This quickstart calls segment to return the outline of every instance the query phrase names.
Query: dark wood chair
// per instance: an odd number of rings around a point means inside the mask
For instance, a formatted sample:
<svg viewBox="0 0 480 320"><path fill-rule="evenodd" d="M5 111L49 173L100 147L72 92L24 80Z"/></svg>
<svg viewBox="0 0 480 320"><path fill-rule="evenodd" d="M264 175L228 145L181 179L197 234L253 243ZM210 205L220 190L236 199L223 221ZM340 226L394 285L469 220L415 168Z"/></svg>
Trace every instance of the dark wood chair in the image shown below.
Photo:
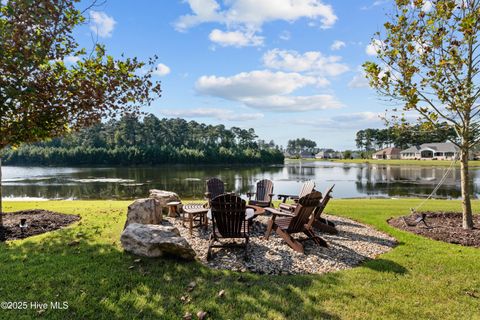
<svg viewBox="0 0 480 320"><path fill-rule="evenodd" d="M273 181L266 179L264 179L257 182L256 187L256 193L248 192L247 194L249 201L249 205L253 205L261 207L271 207L273 194ZM251 199L253 195L255 195L255 199Z"/></svg>
<svg viewBox="0 0 480 320"><path fill-rule="evenodd" d="M206 190L205 197L208 203L209 208L210 207L211 201L214 198L225 193L225 185L223 181L217 178L211 178L206 181Z"/></svg>
<svg viewBox="0 0 480 320"><path fill-rule="evenodd" d="M268 224L266 235L267 241L273 229L279 236L283 238L290 247L297 252L304 253L304 249L303 244L299 241L313 240L316 244L327 247L328 246L325 240L317 236L314 231L312 225L315 219L314 214L315 209L319 207L323 195L317 191L312 191L314 192L300 198L293 214L287 213L271 208L264 209L272 213L272 217ZM307 237L306 239L298 240L291 236L296 233L304 233Z"/></svg>
<svg viewBox="0 0 480 320"><path fill-rule="evenodd" d="M281 204L279 205L279 209L285 211L289 212L293 212L294 211L298 201L300 198L313 192L313 191L315 187L315 183L313 180L309 180L304 183L300 192L299 195L287 195L283 194L279 195L278 196L279 199L283 199ZM290 204L285 203L287 199L291 199L296 203Z"/></svg>
<svg viewBox="0 0 480 320"><path fill-rule="evenodd" d="M246 201L237 196L232 194L224 194L211 199L212 230L207 255L207 260L212 257L211 249L216 247L237 246L243 247L245 251L245 259L247 259L247 250L249 239L249 224L246 219ZM220 242L220 239L224 239L226 238L241 238L245 240L244 244L229 243L216 245L215 242Z"/></svg>
<svg viewBox="0 0 480 320"><path fill-rule="evenodd" d="M318 230L324 232L332 234L338 234L338 230L335 227L334 223L326 219L321 217L321 213L322 214L329 201L332 197L332 192L335 185L334 184L324 192L323 197L320 203L319 207L315 208L314 215L313 227Z"/></svg>

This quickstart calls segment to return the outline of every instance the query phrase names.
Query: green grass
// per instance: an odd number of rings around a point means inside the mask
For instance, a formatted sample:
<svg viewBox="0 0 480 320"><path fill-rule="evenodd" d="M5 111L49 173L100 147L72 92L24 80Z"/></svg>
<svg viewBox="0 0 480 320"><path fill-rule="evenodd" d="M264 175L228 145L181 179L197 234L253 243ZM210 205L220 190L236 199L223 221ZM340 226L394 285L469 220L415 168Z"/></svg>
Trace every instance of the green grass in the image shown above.
<svg viewBox="0 0 480 320"><path fill-rule="evenodd" d="M364 222L392 235L399 241L399 245L391 251L354 269L322 275L288 276L270 276L211 270L196 262L186 263L168 259L144 259L139 263L133 262L137 257L124 253L119 245L119 238L125 219L127 201L62 201L5 203L5 209L9 211L33 208L43 208L81 216L82 220L68 228L22 240L0 244L0 301L67 301L70 307L65 311L50 309L40 313L34 310L0 310L0 319L29 319L34 318L57 319L179 319L186 312L208 311L209 319L474 319L480 319L480 250L431 240L391 228L385 221L390 217L405 214L422 200L333 200L329 205L327 212ZM459 210L459 201L431 200L424 210ZM192 280L198 285L191 293L185 289ZM180 298L187 294L192 300L185 305ZM223 298L218 298L217 293L223 289L227 292ZM74 240L81 240L78 246L67 245ZM480 210L480 202L474 201L475 211Z"/></svg>
<svg viewBox="0 0 480 320"><path fill-rule="evenodd" d="M450 166L453 161L447 160L385 160L363 159L340 159L336 160L330 160L334 162L351 163L363 163L378 164L401 165L405 165L428 166ZM480 160L472 160L468 162L470 167L480 167ZM460 166L460 162L457 160L456 166Z"/></svg>

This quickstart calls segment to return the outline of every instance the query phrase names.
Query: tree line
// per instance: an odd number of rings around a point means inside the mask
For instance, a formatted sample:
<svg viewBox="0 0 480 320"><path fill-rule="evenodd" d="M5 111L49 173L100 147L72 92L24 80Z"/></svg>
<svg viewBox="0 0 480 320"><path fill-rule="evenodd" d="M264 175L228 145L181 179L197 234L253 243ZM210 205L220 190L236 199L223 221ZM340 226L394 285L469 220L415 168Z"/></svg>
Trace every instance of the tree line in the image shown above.
<svg viewBox="0 0 480 320"><path fill-rule="evenodd" d="M289 154L298 156L303 152L309 152L313 154L314 153L318 152L317 145L315 141L304 138L296 138L298 139L288 140L286 150Z"/></svg>
<svg viewBox="0 0 480 320"><path fill-rule="evenodd" d="M392 146L404 149L414 145L420 145L424 143L430 143L452 141L457 138L455 131L452 127L440 126L434 130L429 130L421 124L401 128L397 127L390 127L382 129L374 129L370 128L358 131L355 140L357 148L361 150L369 151L381 149Z"/></svg>
<svg viewBox="0 0 480 320"><path fill-rule="evenodd" d="M150 113L142 119L132 115L126 115L117 120L111 120L67 135L61 138L54 138L46 141L29 144L24 144L17 148L6 149L3 154L4 163L11 165L139 165L143 164L190 163L279 163L283 162L283 154L273 141L267 142L257 139L254 129L243 129L236 127L228 129L223 125L208 125L178 118L174 119L160 119Z"/></svg>

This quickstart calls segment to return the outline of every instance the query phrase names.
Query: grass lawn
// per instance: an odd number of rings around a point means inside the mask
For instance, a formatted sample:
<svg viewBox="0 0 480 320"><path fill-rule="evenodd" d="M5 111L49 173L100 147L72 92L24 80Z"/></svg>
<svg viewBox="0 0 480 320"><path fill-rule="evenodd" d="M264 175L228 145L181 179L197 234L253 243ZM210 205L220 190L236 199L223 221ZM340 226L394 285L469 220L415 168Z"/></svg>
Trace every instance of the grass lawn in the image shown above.
<svg viewBox="0 0 480 320"><path fill-rule="evenodd" d="M207 310L209 319L480 319L480 250L431 240L391 228L385 221L389 217L408 214L410 209L422 200L332 200L326 212L364 222L392 235L399 241L399 245L391 251L354 269L322 275L294 276L270 276L211 270L196 262L186 263L163 259L144 259L139 263L134 262L137 257L124 253L120 247L119 238L125 219L127 201L81 201L7 202L4 206L7 211L35 208L42 208L61 212L81 215L82 221L68 228L22 240L0 244L0 301L19 301L36 302L66 301L70 307L66 310L0 310L0 319L29 319L33 318L62 319L179 319L188 311L195 315L199 310ZM431 200L424 210L459 210L460 201ZM186 290L191 280L198 284L191 293ZM183 303L180 298L185 295L191 298L190 303ZM226 292L223 298L216 297L222 288ZM78 246L67 245L74 240L81 240ZM474 208L478 213L480 202L474 201Z"/></svg>
<svg viewBox="0 0 480 320"><path fill-rule="evenodd" d="M340 159L336 160L330 160L334 162L351 163L364 163L379 164L402 165L407 165L430 166L450 166L452 161L448 160L385 160L363 159ZM469 167L480 167L480 160L469 160ZM458 160L455 166L460 166L460 162Z"/></svg>
<svg viewBox="0 0 480 320"><path fill-rule="evenodd" d="M303 162L322 161L326 161L344 163L361 163L393 165L406 165L429 166L451 166L451 160L385 160L363 159L333 159L329 160L321 159L286 159L286 161L291 162ZM469 167L480 167L480 160L469 160ZM457 160L456 166L460 166L460 162Z"/></svg>

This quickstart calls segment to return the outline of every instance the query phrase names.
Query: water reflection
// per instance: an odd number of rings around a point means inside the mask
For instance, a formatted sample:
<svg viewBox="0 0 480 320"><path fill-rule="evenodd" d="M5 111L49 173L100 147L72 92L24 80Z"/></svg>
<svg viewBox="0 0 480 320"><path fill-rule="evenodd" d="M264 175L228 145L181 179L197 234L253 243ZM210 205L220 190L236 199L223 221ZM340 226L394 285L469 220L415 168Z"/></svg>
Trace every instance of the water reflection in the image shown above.
<svg viewBox="0 0 480 320"><path fill-rule="evenodd" d="M275 193L297 194L304 180L316 180L317 188L321 190L334 183L336 184L334 196L338 198L361 197L391 197L414 196L424 197L430 194L446 172L446 167L352 164L335 163L316 161L302 163L294 162L273 166L176 166L101 168L77 168L3 167L4 198L35 197L53 199L127 199L147 196L149 189L155 188L175 191L183 198L202 199L205 191L205 180L210 177L218 177L226 182L226 190L243 194L254 189L254 185L257 180L265 178L273 180L275 184ZM436 194L436 198L460 198L460 172L456 167L448 175ZM480 178L477 170L472 170L472 193L477 196L478 190L477 185Z"/></svg>

